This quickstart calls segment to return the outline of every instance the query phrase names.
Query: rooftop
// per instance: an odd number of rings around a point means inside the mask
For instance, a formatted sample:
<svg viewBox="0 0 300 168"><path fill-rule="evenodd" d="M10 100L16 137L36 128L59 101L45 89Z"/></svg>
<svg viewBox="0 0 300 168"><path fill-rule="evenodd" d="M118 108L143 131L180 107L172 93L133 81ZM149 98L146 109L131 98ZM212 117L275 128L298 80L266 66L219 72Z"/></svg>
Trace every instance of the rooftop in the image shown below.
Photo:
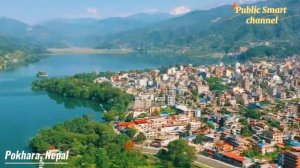
<svg viewBox="0 0 300 168"><path fill-rule="evenodd" d="M239 161L243 162L245 159L245 157L237 155L233 153L229 152L224 152L223 155L233 159Z"/></svg>

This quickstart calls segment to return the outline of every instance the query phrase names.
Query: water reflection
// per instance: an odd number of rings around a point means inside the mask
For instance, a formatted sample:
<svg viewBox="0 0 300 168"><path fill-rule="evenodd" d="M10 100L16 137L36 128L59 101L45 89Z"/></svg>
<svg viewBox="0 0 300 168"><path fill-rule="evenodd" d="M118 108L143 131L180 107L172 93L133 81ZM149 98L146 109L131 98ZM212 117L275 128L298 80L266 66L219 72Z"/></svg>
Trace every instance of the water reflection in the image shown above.
<svg viewBox="0 0 300 168"><path fill-rule="evenodd" d="M85 108L89 108L92 109L97 112L101 112L102 110L99 104L96 103L92 101L88 100L81 99L75 98L69 98L61 96L60 96L56 94L49 93L48 95L50 99L54 100L57 104L62 104L67 109Z"/></svg>

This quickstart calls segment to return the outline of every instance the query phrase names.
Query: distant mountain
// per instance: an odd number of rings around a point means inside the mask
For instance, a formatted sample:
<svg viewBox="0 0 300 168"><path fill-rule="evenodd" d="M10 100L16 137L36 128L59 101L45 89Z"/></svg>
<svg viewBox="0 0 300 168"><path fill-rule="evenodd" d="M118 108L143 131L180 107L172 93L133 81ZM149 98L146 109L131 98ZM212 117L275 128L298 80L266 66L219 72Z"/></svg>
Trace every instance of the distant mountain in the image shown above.
<svg viewBox="0 0 300 168"><path fill-rule="evenodd" d="M242 48L246 50L260 46L264 46L271 48L282 47L282 50L287 50L281 46L287 47L291 45L294 49L300 39L300 17L296 17L289 19L280 21L279 25L246 25L245 20L251 15L243 15L237 16L230 5L226 5L212 9L201 11L195 11L185 15L167 20L145 28L120 33L100 38L98 38L97 48L133 48L140 52L169 52L173 54L200 55L214 54L218 55L233 54L240 53ZM280 7L287 6L289 10L285 17L292 16L300 12L300 0L274 0L272 1L265 1L256 3L253 5L261 6ZM255 16L260 18L260 15Z"/></svg>
<svg viewBox="0 0 300 168"><path fill-rule="evenodd" d="M165 13L155 13L151 14L145 13L138 13L140 14L135 14L127 17L128 19L133 20L134 20L146 23L156 23L164 21L172 18L173 16L169 14Z"/></svg>
<svg viewBox="0 0 300 168"><path fill-rule="evenodd" d="M157 13L153 14L142 13L126 17L118 17L103 19L93 19L89 18L75 19L55 19L43 22L36 25L30 25L13 19L5 18L0 18L0 36L11 37L49 48L54 47L91 47L104 49L129 48L139 53L143 53L175 55L204 56L211 56L218 57L239 55L242 58L247 58L255 56L287 55L295 53L300 54L300 17L298 15L300 12L300 0L274 0L270 1L261 1L253 4L257 6L284 7L288 7L288 13L282 17L298 16L283 20L277 25L249 25L245 23L246 18L252 15L237 15L232 9L231 5L221 6L213 9L194 11L182 16L175 17L168 14ZM264 17L261 14L254 17Z"/></svg>
<svg viewBox="0 0 300 168"><path fill-rule="evenodd" d="M118 17L103 19L93 19L89 18L73 19L55 19L42 22L36 25L30 25L14 19L4 17L0 18L0 35L14 37L14 38L25 39L37 43L46 47L59 47L78 46L93 47L96 39L100 37L104 36L132 30L140 28L144 28L153 24L164 21L172 17L171 15L161 13L153 14L148 14L143 13L125 17Z"/></svg>
<svg viewBox="0 0 300 168"><path fill-rule="evenodd" d="M2 36L14 38L25 41L31 42L36 44L43 45L46 47L55 46L65 46L67 45L63 44L63 40L59 37L56 34L46 27L39 25L29 25L23 22L10 18L6 18L2 17L1 19L0 17L0 36Z"/></svg>
<svg viewBox="0 0 300 168"><path fill-rule="evenodd" d="M33 29L38 30L38 25L33 28L26 24L20 21L13 19L1 17L0 20L0 70L4 68L8 64L12 63L13 64L19 64L11 60L18 58L22 62L30 62L38 59L33 59L33 55L38 54L45 53L46 49L42 45L42 44L33 39L36 38L38 31L32 31ZM44 33L44 29L40 27L40 35Z"/></svg>
<svg viewBox="0 0 300 168"><path fill-rule="evenodd" d="M114 34L126 31L128 31L149 26L152 24L164 21L172 17L171 15L165 14L146 14L138 14L126 17L118 17L103 19L91 19L87 18L77 19L55 19L40 23L40 25L46 27L54 33L55 35L60 37L72 45L89 46L93 45L97 37Z"/></svg>
<svg viewBox="0 0 300 168"><path fill-rule="evenodd" d="M28 25L22 22L17 20L4 17L1 17L0 20L0 35L20 36L23 36L26 32Z"/></svg>

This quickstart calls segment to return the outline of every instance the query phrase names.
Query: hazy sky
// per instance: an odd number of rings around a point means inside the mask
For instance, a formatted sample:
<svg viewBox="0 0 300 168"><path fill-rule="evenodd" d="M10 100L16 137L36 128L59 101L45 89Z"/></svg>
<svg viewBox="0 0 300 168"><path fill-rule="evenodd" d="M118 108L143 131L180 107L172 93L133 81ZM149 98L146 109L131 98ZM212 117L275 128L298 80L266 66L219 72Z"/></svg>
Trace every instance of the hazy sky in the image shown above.
<svg viewBox="0 0 300 168"><path fill-rule="evenodd" d="M169 13L175 15L183 14L188 12L192 10L201 9L206 9L218 6L225 4L233 3L234 1L241 2L251 2L256 0L0 0L0 16L3 16L18 19L31 24L50 19L57 18L81 18L85 17L98 18L104 18L116 16L126 16L131 15L137 13L153 13L158 12Z"/></svg>

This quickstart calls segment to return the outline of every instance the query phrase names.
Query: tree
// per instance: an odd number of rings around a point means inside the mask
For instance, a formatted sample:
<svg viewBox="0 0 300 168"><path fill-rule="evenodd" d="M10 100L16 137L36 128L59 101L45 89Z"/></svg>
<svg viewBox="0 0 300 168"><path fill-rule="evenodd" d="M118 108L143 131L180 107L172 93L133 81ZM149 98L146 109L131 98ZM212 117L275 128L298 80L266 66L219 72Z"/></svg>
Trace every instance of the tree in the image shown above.
<svg viewBox="0 0 300 168"><path fill-rule="evenodd" d="M130 139L134 138L135 134L136 136L137 130L133 128L129 128L126 132L126 134Z"/></svg>
<svg viewBox="0 0 300 168"><path fill-rule="evenodd" d="M197 135L195 139L192 141L196 144L203 144L203 143L205 140L205 136L203 135Z"/></svg>
<svg viewBox="0 0 300 168"><path fill-rule="evenodd" d="M134 144L131 140L129 141L124 144L124 148L127 150L133 150L134 146Z"/></svg>
<svg viewBox="0 0 300 168"><path fill-rule="evenodd" d="M119 144L124 144L128 141L130 140L128 136L124 134L120 134L116 136L115 139L116 143Z"/></svg>
<svg viewBox="0 0 300 168"><path fill-rule="evenodd" d="M193 97L194 96L198 96L198 90L192 90Z"/></svg>
<svg viewBox="0 0 300 168"><path fill-rule="evenodd" d="M188 133L191 129L191 124L189 122L186 126L186 131L188 131Z"/></svg>
<svg viewBox="0 0 300 168"><path fill-rule="evenodd" d="M144 118L148 115L146 113L142 113L137 117L140 118Z"/></svg>
<svg viewBox="0 0 300 168"><path fill-rule="evenodd" d="M117 116L123 120L127 109L128 104L133 100L133 96L126 93L117 88L113 87L110 83L105 82L100 84L94 83L94 79L100 76L103 76L103 73L98 75L97 73L87 73L83 74L79 74L72 76L66 77L45 79L37 80L32 83L32 90L39 91L43 90L49 93L54 93L61 96L66 97L85 99L90 100L102 105L104 111L108 111L110 112L104 113L103 118L108 121L112 121L116 119L115 117ZM107 73L107 76L110 76L112 74ZM71 104L65 104L68 105L73 105Z"/></svg>
<svg viewBox="0 0 300 168"><path fill-rule="evenodd" d="M268 124L270 127L274 127L279 129L280 127L280 122L275 120L268 120Z"/></svg>
<svg viewBox="0 0 300 168"><path fill-rule="evenodd" d="M33 138L30 143L30 147L32 148L36 151L40 153L43 153L47 151L48 149L49 151L50 145L46 142L45 142L42 136L38 136L34 138Z"/></svg>
<svg viewBox="0 0 300 168"><path fill-rule="evenodd" d="M250 148L246 150L245 149L244 154L245 156L251 158L255 157L257 154L258 153L254 152L256 151L251 148Z"/></svg>
<svg viewBox="0 0 300 168"><path fill-rule="evenodd" d="M229 88L229 86L227 84L225 85L222 84L221 78L215 77L208 77L210 78L205 78L205 80L208 84L211 91L216 91L216 94L219 95L222 91L230 89Z"/></svg>
<svg viewBox="0 0 300 168"><path fill-rule="evenodd" d="M250 125L246 125L242 127L240 133L241 135L245 137L248 137L252 136L251 126Z"/></svg>
<svg viewBox="0 0 300 168"><path fill-rule="evenodd" d="M146 137L144 133L140 132L136 137L136 141L137 143L141 143L146 140Z"/></svg>
<svg viewBox="0 0 300 168"><path fill-rule="evenodd" d="M117 115L117 113L113 111L109 111L102 114L104 115L102 116L105 121L110 122L108 121L113 121L117 118L115 118Z"/></svg>
<svg viewBox="0 0 300 168"><path fill-rule="evenodd" d="M127 115L126 120L128 122L129 122L133 121L134 117L133 118L133 113L131 113Z"/></svg>
<svg viewBox="0 0 300 168"><path fill-rule="evenodd" d="M166 151L163 150L159 152L157 156L163 161L171 161L174 166L177 167L183 167L188 168L192 167L192 162L195 157L195 151L194 147L189 146L185 140L181 139L177 140L176 140L169 143L167 147L168 150Z"/></svg>
<svg viewBox="0 0 300 168"><path fill-rule="evenodd" d="M69 120L61 124L57 124L52 128L41 130L36 137L33 138L30 142L31 149L35 152L43 152L49 149L50 146L54 146L60 149L67 149L71 151L69 160L67 161L69 166L67 167L97 167L101 168L120 167L139 167L152 165L143 154L138 151L133 150L134 148L134 143L130 140L128 136L122 133L118 135L114 132L113 127L109 124L100 123L97 121L93 121L86 117L80 117L80 118Z"/></svg>
<svg viewBox="0 0 300 168"><path fill-rule="evenodd" d="M246 118L241 118L240 120L239 118L239 124L240 122L243 126L247 126L248 124L248 122Z"/></svg>
<svg viewBox="0 0 300 168"><path fill-rule="evenodd" d="M191 125L192 124L188 123L185 128L186 131L184 132L179 136L184 137L190 136Z"/></svg>
<svg viewBox="0 0 300 168"><path fill-rule="evenodd" d="M240 113L244 114L245 117L256 119L260 119L262 115L260 111L253 109L245 108L247 109L243 108L240 110L245 111Z"/></svg>

